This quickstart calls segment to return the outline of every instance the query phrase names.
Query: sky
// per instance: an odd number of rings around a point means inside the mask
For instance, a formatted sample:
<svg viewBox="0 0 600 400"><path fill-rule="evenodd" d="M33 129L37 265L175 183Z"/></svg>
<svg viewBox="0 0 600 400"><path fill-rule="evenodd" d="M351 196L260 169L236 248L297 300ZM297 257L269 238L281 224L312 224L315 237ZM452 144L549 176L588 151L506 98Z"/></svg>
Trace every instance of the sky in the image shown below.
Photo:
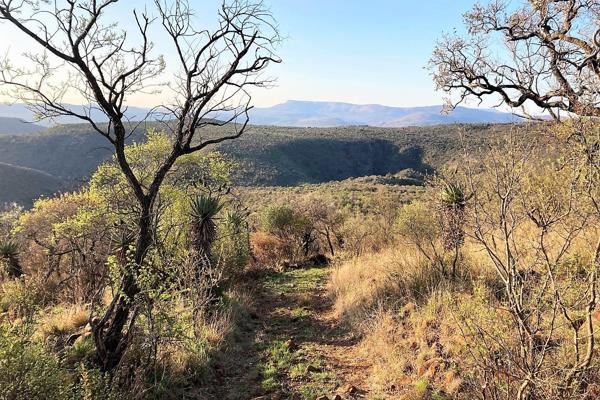
<svg viewBox="0 0 600 400"><path fill-rule="evenodd" d="M269 106L290 100L338 101L362 104L381 104L393 106L419 106L441 104L445 95L435 91L430 72L425 69L436 40L445 32L450 32L462 26L462 14L474 4L473 0L265 0L279 23L281 33L285 38L278 52L284 63L269 68L268 75L278 79L274 88L254 92L254 105ZM0 53L24 51L30 47L27 41L17 40L18 34L6 24L0 24ZM213 0L189 0L206 22L214 12L215 19L217 2ZM152 96L136 97L135 105L152 106ZM129 8L142 6L148 0L127 0L124 4ZM126 29L131 26L132 19L120 16L119 24ZM155 45L159 51L168 44L158 39ZM168 49L166 60L169 66Z"/></svg>
<svg viewBox="0 0 600 400"><path fill-rule="evenodd" d="M271 0L272 11L280 22L281 29L290 38L282 44L281 55L284 63L272 70L279 80L277 87L262 95L260 101L266 104L273 104L287 99L341 101L362 104L382 104L394 106L416 106L442 104L444 94L436 91L429 72L425 69L436 40L445 32L451 32L462 25L462 14L474 4L473 0L303 0Z"/></svg>

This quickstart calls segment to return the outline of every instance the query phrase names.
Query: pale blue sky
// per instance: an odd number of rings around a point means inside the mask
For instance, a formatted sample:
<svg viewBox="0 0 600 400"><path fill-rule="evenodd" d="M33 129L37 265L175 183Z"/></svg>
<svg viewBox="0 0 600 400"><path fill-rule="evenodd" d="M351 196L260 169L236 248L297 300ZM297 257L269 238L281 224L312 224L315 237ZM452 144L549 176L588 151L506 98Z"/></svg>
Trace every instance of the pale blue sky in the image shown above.
<svg viewBox="0 0 600 400"><path fill-rule="evenodd" d="M282 31L288 33L289 39L283 44L281 54L285 63L273 69L274 74L279 77L279 86L263 95L262 102L273 103L289 99L344 101L363 104L370 103L403 106L441 104L444 95L435 92L431 77L425 69L436 39L462 25L462 13L473 5L474 0L372 0L368 1L350 0L270 0L272 10L279 20Z"/></svg>
<svg viewBox="0 0 600 400"><path fill-rule="evenodd" d="M270 75L278 78L277 87L255 93L255 105L268 106L291 99L341 101L364 104L373 103L397 106L412 106L441 104L444 94L435 91L429 72L425 68L436 39L462 25L462 14L472 6L475 0L266 0L280 24L281 33L288 38L282 44L279 53L284 62L268 71ZM0 24L0 51L5 52L10 46L11 52L24 51L29 47L26 41L5 39L21 37L5 25ZM189 0L204 21L216 17L217 0ZM124 0L119 6L122 11L141 6L150 0ZM165 54L169 64L169 51L162 50L166 44L157 39L157 49ZM131 24L132 19L119 13L124 28ZM136 99L137 105L150 105L152 99Z"/></svg>

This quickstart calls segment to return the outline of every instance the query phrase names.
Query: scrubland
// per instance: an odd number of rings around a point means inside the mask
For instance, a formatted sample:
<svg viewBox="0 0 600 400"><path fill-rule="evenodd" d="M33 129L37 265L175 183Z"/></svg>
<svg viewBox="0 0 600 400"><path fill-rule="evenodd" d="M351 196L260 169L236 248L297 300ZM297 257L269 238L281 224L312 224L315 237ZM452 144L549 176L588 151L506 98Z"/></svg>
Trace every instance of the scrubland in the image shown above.
<svg viewBox="0 0 600 400"><path fill-rule="evenodd" d="M122 267L131 261L132 219L137 213L129 189L112 161L101 165L82 190L38 200L29 211L14 205L5 207L0 219L2 274L0 286L0 399L181 398L315 398L336 393L345 398L360 396L376 399L594 399L600 391L596 337L600 322L596 305L600 223L597 144L598 132L594 125L547 125L543 127L520 125L488 144L467 147L426 179L425 186L407 185L390 175L295 187L236 188L229 177L236 164L220 154L209 152L182 159L171 172L155 206L154 241L137 281L143 291L134 297L136 325L129 332L129 346L117 368L106 370L96 362L99 343L93 329L114 297ZM168 137L154 131L144 143L129 145L127 152L142 179L168 148Z"/></svg>
<svg viewBox="0 0 600 400"><path fill-rule="evenodd" d="M554 131L541 132L518 128L503 140L484 149L471 150L431 181L425 194L418 200L398 210L394 241L382 251L365 254L340 262L330 278L330 290L340 319L353 327L361 338L360 350L373 364L368 386L381 398L416 399L476 398L489 399L537 398L544 399L590 399L598 397L598 364L595 340L600 322L596 308L596 278L600 249L598 239L598 209L597 160L591 163L585 148L573 148L560 139L572 128L563 126ZM590 143L593 129L577 143ZM587 154L583 162L576 154Z"/></svg>

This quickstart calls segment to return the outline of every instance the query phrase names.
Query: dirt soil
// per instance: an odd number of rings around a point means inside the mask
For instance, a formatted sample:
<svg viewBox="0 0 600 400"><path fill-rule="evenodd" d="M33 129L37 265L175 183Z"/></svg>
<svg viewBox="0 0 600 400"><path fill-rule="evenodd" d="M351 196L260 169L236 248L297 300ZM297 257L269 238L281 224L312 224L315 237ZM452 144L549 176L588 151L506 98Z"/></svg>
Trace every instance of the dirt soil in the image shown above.
<svg viewBox="0 0 600 400"><path fill-rule="evenodd" d="M292 399L296 400L369 398L369 394L365 389L370 367L365 359L361 358L357 348L358 340L339 322L334 313L332 301L327 294L326 283L330 272L329 268L307 268L271 274L259 280L253 287L253 305L227 350L217 358L205 394L206 399L240 400L261 399Z"/></svg>

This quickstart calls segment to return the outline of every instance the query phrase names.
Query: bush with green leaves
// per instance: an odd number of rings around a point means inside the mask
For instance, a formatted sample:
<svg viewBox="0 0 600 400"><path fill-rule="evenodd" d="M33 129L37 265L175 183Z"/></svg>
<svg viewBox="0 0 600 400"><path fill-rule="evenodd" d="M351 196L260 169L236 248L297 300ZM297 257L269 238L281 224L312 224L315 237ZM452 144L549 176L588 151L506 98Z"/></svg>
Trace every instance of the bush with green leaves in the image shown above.
<svg viewBox="0 0 600 400"><path fill-rule="evenodd" d="M32 325L9 325L3 322L0 326L0 399L21 400L93 400L98 399L115 400L128 399L132 398L133 393L126 393L121 386L112 383L107 375L82 363L72 369L65 366L59 355L51 351L43 344L35 340L32 335Z"/></svg>
<svg viewBox="0 0 600 400"><path fill-rule="evenodd" d="M224 267L224 279L228 280L239 274L247 264L250 258L251 253L250 244L250 232L246 216L240 210L232 209L226 211L222 220L218 228L218 239L216 243L219 261Z"/></svg>
<svg viewBox="0 0 600 400"><path fill-rule="evenodd" d="M0 398L15 400L62 400L68 398L71 382L69 374L64 370L60 368L58 356L49 352L41 345L30 340L26 327L20 326L12 327L2 324L0 328Z"/></svg>
<svg viewBox="0 0 600 400"><path fill-rule="evenodd" d="M287 255L289 259L294 259L308 255L310 248L315 242L315 231L314 226L309 217L295 208L289 205L273 205L266 208L262 213L261 224L263 230L275 236L288 245L291 253Z"/></svg>

